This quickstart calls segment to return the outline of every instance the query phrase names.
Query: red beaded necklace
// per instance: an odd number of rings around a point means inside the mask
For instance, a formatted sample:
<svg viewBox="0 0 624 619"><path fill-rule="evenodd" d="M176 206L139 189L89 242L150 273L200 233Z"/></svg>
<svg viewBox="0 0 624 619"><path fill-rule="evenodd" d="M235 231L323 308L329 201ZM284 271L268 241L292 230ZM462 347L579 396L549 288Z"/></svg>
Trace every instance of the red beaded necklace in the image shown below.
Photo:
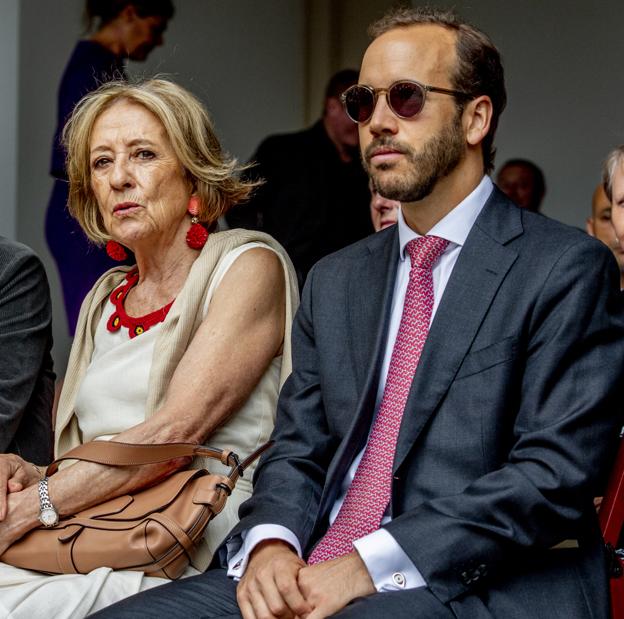
<svg viewBox="0 0 624 619"><path fill-rule="evenodd" d="M132 317L127 314L124 307L124 301L129 292L139 279L138 268L133 268L126 276L126 282L113 290L109 297L115 308L107 323L107 329L111 332L117 332L122 326L128 329L129 337L133 338L143 333L153 326L164 321L173 303L173 300L163 307L150 313L140 317Z"/></svg>

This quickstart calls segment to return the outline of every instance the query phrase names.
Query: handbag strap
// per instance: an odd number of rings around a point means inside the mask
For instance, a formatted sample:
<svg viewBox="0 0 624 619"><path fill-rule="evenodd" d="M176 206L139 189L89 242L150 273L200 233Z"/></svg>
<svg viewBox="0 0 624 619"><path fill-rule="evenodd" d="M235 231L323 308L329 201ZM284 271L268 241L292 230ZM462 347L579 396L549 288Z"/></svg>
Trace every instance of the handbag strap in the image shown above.
<svg viewBox="0 0 624 619"><path fill-rule="evenodd" d="M76 447L57 459L48 466L46 472L47 477L53 474L58 470L59 463L66 460L79 460L114 466L133 466L163 462L182 457L202 457L216 459L226 466L231 467L228 477L234 482L243 475L244 470L267 449L272 445L272 441L267 442L254 451L251 455L241 462L236 454L230 450L220 450L206 446L189 443L143 444L126 443L113 441L92 441Z"/></svg>

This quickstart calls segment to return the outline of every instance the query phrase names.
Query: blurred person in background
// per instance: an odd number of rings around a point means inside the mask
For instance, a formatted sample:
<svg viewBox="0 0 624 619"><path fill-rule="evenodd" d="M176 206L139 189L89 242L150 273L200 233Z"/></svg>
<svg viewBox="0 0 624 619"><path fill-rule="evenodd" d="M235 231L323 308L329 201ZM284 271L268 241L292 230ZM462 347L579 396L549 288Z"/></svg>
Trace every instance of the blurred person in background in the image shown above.
<svg viewBox="0 0 624 619"><path fill-rule="evenodd" d="M611 222L613 227L618 248L613 250L619 265L621 267L624 248L624 143L612 150L607 157L603 166L603 186L605 194L610 203L611 209Z"/></svg>
<svg viewBox="0 0 624 619"><path fill-rule="evenodd" d="M358 80L358 71L345 68L331 77L326 88L322 117L312 127L300 132L270 136L262 142L252 158L257 164L251 171L252 178L267 181L255 193L249 203L233 208L226 218L229 226L261 230L271 235L285 248L294 264L301 289L311 267L322 257L371 234L373 230L366 207L369 202L368 178L360 162L357 127L347 116L340 100L341 93Z"/></svg>
<svg viewBox="0 0 624 619"><path fill-rule="evenodd" d="M384 198L375 188L371 179L369 186L371 194L370 207L371 219L375 232L379 231L397 223L398 215L398 211L400 208L400 202Z"/></svg>
<svg viewBox="0 0 624 619"><path fill-rule="evenodd" d="M586 219L586 229L587 233L601 241L609 247L617 260L621 275L620 280L620 288L624 290L624 251L619 244L612 221L612 208L610 199L606 195L602 181L596 188L593 194L592 201L592 215Z"/></svg>
<svg viewBox="0 0 624 619"><path fill-rule="evenodd" d="M45 230L47 242L59 272L70 336L74 334L80 306L87 293L100 275L116 264L103 249L90 242L67 210L68 186L65 162L66 154L61 141L62 130L76 103L85 95L107 81L125 78L124 61L144 61L153 49L163 43L163 34L174 12L172 0L87 0L85 8L86 31L93 34L77 43L62 76L58 94L57 125L53 142L50 173L55 180L46 215Z"/></svg>
<svg viewBox="0 0 624 619"><path fill-rule="evenodd" d="M497 176L496 182L500 189L518 206L534 212L539 212L546 190L544 175L541 169L531 161L517 158L507 161L500 169Z"/></svg>

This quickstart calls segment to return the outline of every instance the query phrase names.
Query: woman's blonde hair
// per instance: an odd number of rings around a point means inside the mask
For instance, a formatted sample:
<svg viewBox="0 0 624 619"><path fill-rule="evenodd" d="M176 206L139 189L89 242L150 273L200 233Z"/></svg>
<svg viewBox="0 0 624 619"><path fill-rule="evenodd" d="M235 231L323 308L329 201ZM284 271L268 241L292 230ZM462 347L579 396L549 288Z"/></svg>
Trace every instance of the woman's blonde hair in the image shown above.
<svg viewBox="0 0 624 619"><path fill-rule="evenodd" d="M108 82L84 97L75 108L63 131L63 140L67 153L67 168L69 180L69 211L77 220L89 238L100 244L112 238L106 231L91 184L90 145L93 128L100 115L113 104L121 100L141 105L156 116L162 124L194 194L201 200L199 219L211 225L232 206L247 199L258 182L241 180L238 175L248 166L240 166L237 160L222 152L221 146L215 134L209 114L197 98L181 86L165 79L150 79L133 84L121 81Z"/></svg>

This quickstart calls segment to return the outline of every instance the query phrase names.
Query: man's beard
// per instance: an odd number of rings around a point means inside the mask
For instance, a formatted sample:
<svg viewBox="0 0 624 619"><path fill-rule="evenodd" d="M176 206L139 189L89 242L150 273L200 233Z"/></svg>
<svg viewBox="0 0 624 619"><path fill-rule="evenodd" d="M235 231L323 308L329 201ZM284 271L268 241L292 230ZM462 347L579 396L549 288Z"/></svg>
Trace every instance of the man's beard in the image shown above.
<svg viewBox="0 0 624 619"><path fill-rule="evenodd" d="M363 164L371 177L375 188L385 198L402 202L413 202L422 200L432 192L437 182L452 172L464 157L465 143L461 123L461 115L458 111L450 125L443 128L441 132L428 140L419 152L408 144L395 141L389 136L384 136L372 142L367 148L363 158ZM376 175L376 170L391 170L395 164L383 163L372 169L370 159L373 151L384 146L393 148L405 154L409 166L406 174L384 175Z"/></svg>

